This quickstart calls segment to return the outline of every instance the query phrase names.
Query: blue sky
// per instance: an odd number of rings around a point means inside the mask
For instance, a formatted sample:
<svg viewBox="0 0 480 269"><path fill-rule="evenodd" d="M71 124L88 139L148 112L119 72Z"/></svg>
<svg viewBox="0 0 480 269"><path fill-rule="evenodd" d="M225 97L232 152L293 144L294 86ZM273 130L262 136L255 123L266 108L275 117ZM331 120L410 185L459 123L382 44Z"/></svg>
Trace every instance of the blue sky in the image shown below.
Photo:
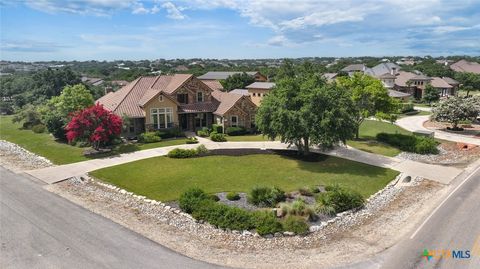
<svg viewBox="0 0 480 269"><path fill-rule="evenodd" d="M188 1L138 0L0 0L1 14L1 59L30 61L53 60L94 60L180 58L273 58L319 56L335 56L444 55L480 55L480 0L335 0L307 1L271 0L267 1L251 0L192 0Z"/></svg>

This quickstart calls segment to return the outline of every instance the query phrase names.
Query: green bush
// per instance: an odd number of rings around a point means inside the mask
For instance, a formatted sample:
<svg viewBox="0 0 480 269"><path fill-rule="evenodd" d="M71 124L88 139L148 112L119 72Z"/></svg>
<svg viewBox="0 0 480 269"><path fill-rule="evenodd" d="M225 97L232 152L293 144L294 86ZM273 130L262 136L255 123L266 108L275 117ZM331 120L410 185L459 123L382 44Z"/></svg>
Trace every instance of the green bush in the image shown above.
<svg viewBox="0 0 480 269"><path fill-rule="evenodd" d="M144 143L151 143L160 142L162 138L159 136L157 132L146 132L139 135L139 142Z"/></svg>
<svg viewBox="0 0 480 269"><path fill-rule="evenodd" d="M221 133L223 133L223 126L218 124L213 124L212 127L212 132Z"/></svg>
<svg viewBox="0 0 480 269"><path fill-rule="evenodd" d="M243 127L227 127L226 130L226 134L230 136L236 136L243 135L247 133L247 130Z"/></svg>
<svg viewBox="0 0 480 269"><path fill-rule="evenodd" d="M220 228L226 228L234 230L249 230L255 228L255 223L253 217L251 213L245 210L235 207L231 207L224 204L216 203L213 201L208 199L199 202L195 208L192 213L192 217L209 222L211 224L216 226Z"/></svg>
<svg viewBox="0 0 480 269"><path fill-rule="evenodd" d="M281 210L283 215L291 215L304 217L310 220L315 220L317 217L313 208L305 203L303 200L295 200L294 202L290 203L284 203L280 205Z"/></svg>
<svg viewBox="0 0 480 269"><path fill-rule="evenodd" d="M302 235L308 233L309 229L309 226L305 220L306 219L296 216L290 215L286 217L286 218L283 222L283 229L286 231L294 232L294 233Z"/></svg>
<svg viewBox="0 0 480 269"><path fill-rule="evenodd" d="M313 196L313 194L310 188L304 187L303 187L299 189L299 193L304 196Z"/></svg>
<svg viewBox="0 0 480 269"><path fill-rule="evenodd" d="M210 199L216 202L220 201L220 198L215 194L211 194L210 196L209 194L209 199Z"/></svg>
<svg viewBox="0 0 480 269"><path fill-rule="evenodd" d="M320 193L320 190L318 186L311 186L309 189L311 193L316 194L316 193Z"/></svg>
<svg viewBox="0 0 480 269"><path fill-rule="evenodd" d="M227 140L224 134L218 133L211 133L210 135L210 139L215 142L226 142Z"/></svg>
<svg viewBox="0 0 480 269"><path fill-rule="evenodd" d="M198 155L198 153L196 149L186 149L176 148L168 152L167 156L171 158L189 158L194 157Z"/></svg>
<svg viewBox="0 0 480 269"><path fill-rule="evenodd" d="M159 130L155 132L157 136L161 137L163 139L176 137L180 137L184 135L183 134L181 130L177 127L175 127L170 129L164 130Z"/></svg>
<svg viewBox="0 0 480 269"><path fill-rule="evenodd" d="M277 232L281 232L283 229L281 222L280 223L274 214L273 211L268 211L264 210L266 211L256 211L253 213L256 230L259 235L262 235L273 234Z"/></svg>
<svg viewBox="0 0 480 269"><path fill-rule="evenodd" d="M192 213L194 209L198 207L198 205L201 201L209 199L209 195L208 195L202 190L198 188L191 188L186 191L180 195L179 201L179 205L182 210L187 213Z"/></svg>
<svg viewBox="0 0 480 269"><path fill-rule="evenodd" d="M236 192L229 192L228 194L227 192L226 198L231 201L235 201L240 199L240 195Z"/></svg>
<svg viewBox="0 0 480 269"><path fill-rule="evenodd" d="M62 140L66 140L66 133L65 129L66 123L66 119L65 119L59 115L57 115L53 113L45 115L45 124L49 132L56 138Z"/></svg>
<svg viewBox="0 0 480 269"><path fill-rule="evenodd" d="M432 138L411 135L397 134L380 133L376 135L377 140L399 148L404 151L412 152L420 154L437 154L438 152L437 145L439 144Z"/></svg>
<svg viewBox="0 0 480 269"><path fill-rule="evenodd" d="M195 137L191 137L186 140L186 144L194 144L199 143L198 139L195 138Z"/></svg>
<svg viewBox="0 0 480 269"><path fill-rule="evenodd" d="M32 131L35 133L44 133L46 129L46 126L42 124L36 124L38 125L34 125L32 128Z"/></svg>
<svg viewBox="0 0 480 269"><path fill-rule="evenodd" d="M414 110L414 104L410 102L408 103L401 103L400 106L399 111L400 109L400 113L404 113L409 112Z"/></svg>
<svg viewBox="0 0 480 269"><path fill-rule="evenodd" d="M329 188L329 190L324 193L320 194L317 198L317 200L322 206L327 207L332 207L335 211L335 213L339 213L348 210L359 208L364 205L365 201L361 194L355 191L348 189L336 185ZM331 210L328 208L323 208L326 210Z"/></svg>
<svg viewBox="0 0 480 269"><path fill-rule="evenodd" d="M204 155L208 154L209 150L207 149L205 145L201 145L197 147L196 150L196 151L198 155Z"/></svg>
<svg viewBox="0 0 480 269"><path fill-rule="evenodd" d="M251 191L248 197L248 201L252 204L262 207L273 207L280 202L285 201L286 196L284 191L276 187L271 188L267 187L254 187Z"/></svg>

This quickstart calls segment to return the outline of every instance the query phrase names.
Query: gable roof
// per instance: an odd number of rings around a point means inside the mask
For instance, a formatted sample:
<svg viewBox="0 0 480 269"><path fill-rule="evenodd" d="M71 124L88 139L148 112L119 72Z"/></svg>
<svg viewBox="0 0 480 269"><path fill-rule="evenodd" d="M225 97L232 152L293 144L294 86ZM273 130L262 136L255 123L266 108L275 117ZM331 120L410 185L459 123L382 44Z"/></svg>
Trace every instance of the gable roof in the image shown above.
<svg viewBox="0 0 480 269"><path fill-rule="evenodd" d="M410 79L416 76L416 74L414 73L404 71L400 71L396 77L395 82L396 85L402 87L406 87L408 86L407 83Z"/></svg>
<svg viewBox="0 0 480 269"><path fill-rule="evenodd" d="M388 91L388 95L391 97L396 98L400 98L407 97L411 96L411 94L398 91L389 89Z"/></svg>
<svg viewBox="0 0 480 269"><path fill-rule="evenodd" d="M270 89L274 87L275 85L275 83L271 82L255 82L245 87L248 89Z"/></svg>
<svg viewBox="0 0 480 269"><path fill-rule="evenodd" d="M465 60L461 60L451 65L450 66L451 69L457 72L468 72L473 73L480 74L480 64L476 62L470 62Z"/></svg>
<svg viewBox="0 0 480 269"><path fill-rule="evenodd" d="M203 75L198 77L198 79L203 80L224 80L228 78L230 76L236 74L241 74L245 72L237 71L214 71L210 71ZM254 76L259 72L257 71L249 71L244 73L248 74L246 75Z"/></svg>
<svg viewBox="0 0 480 269"><path fill-rule="evenodd" d="M229 92L231 93L238 94L242 95L249 96L249 93L247 89L235 89Z"/></svg>
<svg viewBox="0 0 480 269"><path fill-rule="evenodd" d="M456 80L449 77L442 77L443 80L449 84L453 86L455 85L455 86L460 84L460 82L456 81Z"/></svg>
<svg viewBox="0 0 480 269"><path fill-rule="evenodd" d="M240 99L244 98L244 95L228 92L230 93L219 91L215 91L211 93L213 94L212 95L217 101L218 99L219 103L218 107L215 111L214 114L221 115L223 115L231 109Z"/></svg>
<svg viewBox="0 0 480 269"><path fill-rule="evenodd" d="M438 77L432 77L432 81L430 82L433 87L438 88L452 88L452 86L444 80L442 78Z"/></svg>
<svg viewBox="0 0 480 269"><path fill-rule="evenodd" d="M363 64L351 64L347 66L340 70L345 72L360 71L364 71L366 68L367 67Z"/></svg>
<svg viewBox="0 0 480 269"><path fill-rule="evenodd" d="M201 80L203 83L207 85L207 86L213 90L222 90L223 88L222 84L217 80Z"/></svg>
<svg viewBox="0 0 480 269"><path fill-rule="evenodd" d="M395 69L395 73L394 75L402 68L394 63L388 62L386 63L381 63L371 68L369 68L369 72L374 76L376 76L378 77L384 74L391 74L393 70L394 69Z"/></svg>

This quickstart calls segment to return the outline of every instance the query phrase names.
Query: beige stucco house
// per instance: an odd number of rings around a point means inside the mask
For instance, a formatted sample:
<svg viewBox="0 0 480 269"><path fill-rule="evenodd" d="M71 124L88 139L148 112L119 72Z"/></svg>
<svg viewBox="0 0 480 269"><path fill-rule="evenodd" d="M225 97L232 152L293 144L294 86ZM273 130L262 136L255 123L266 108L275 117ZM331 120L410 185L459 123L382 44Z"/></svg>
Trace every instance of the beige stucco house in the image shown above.
<svg viewBox="0 0 480 269"><path fill-rule="evenodd" d="M110 92L96 101L101 104L107 109L122 117L130 119L127 130L125 135L132 135L151 130L163 130L175 128L185 131L194 131L206 127L210 127L214 123L220 124L226 128L232 126L244 127L248 129L253 128L256 105L246 96L233 93L227 93L212 89L200 80L189 74L175 74L169 75L142 77L137 79L115 92Z"/></svg>

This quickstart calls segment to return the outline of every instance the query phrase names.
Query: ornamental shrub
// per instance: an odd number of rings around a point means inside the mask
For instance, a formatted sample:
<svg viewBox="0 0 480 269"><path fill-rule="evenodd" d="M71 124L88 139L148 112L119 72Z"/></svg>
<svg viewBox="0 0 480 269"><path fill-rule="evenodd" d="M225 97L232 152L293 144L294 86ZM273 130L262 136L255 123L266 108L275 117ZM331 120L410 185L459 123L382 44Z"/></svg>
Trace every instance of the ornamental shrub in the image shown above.
<svg viewBox="0 0 480 269"><path fill-rule="evenodd" d="M209 150L207 149L205 145L201 145L196 148L197 155L204 155L208 154Z"/></svg>
<svg viewBox="0 0 480 269"><path fill-rule="evenodd" d="M317 217L313 208L305 203L303 200L296 200L291 203L282 203L280 207L283 215L292 215L304 217L310 220L315 220Z"/></svg>
<svg viewBox="0 0 480 269"><path fill-rule="evenodd" d="M277 232L282 232L283 228L281 223L274 214L273 211L263 210L261 211L255 211L253 214L255 224L257 233L261 235L273 234Z"/></svg>
<svg viewBox="0 0 480 269"><path fill-rule="evenodd" d="M189 158L197 156L198 154L196 149L186 149L176 148L168 152L167 156L171 158Z"/></svg>
<svg viewBox="0 0 480 269"><path fill-rule="evenodd" d="M226 130L226 134L232 136L234 136L243 135L247 133L246 129L243 127L227 127Z"/></svg>
<svg viewBox="0 0 480 269"><path fill-rule="evenodd" d="M215 142L226 142L227 140L224 134L218 133L211 133L210 135L210 139Z"/></svg>
<svg viewBox="0 0 480 269"><path fill-rule="evenodd" d="M32 128L32 131L35 133L44 133L46 129L45 125L41 124L36 124L38 125L34 125Z"/></svg>
<svg viewBox="0 0 480 269"><path fill-rule="evenodd" d="M231 201L235 201L240 199L240 195L236 192L229 192L228 194L227 192L226 198Z"/></svg>
<svg viewBox="0 0 480 269"><path fill-rule="evenodd" d="M182 210L187 213L192 213L192 212L198 205L201 201L209 199L209 195L208 195L202 190L198 188L191 188L186 191L180 195L179 201L179 205Z"/></svg>
<svg viewBox="0 0 480 269"><path fill-rule="evenodd" d="M223 133L223 126L219 124L213 124L212 127L212 132L221 133Z"/></svg>
<svg viewBox="0 0 480 269"><path fill-rule="evenodd" d="M292 215L290 215L286 217L286 218L283 222L283 229L286 231L294 232L295 233L301 235L305 234L309 232L309 226L305 220L304 218Z"/></svg>
<svg viewBox="0 0 480 269"><path fill-rule="evenodd" d="M415 153L422 154L438 154L439 151L437 147L438 143L433 139L431 138L418 136L417 139L415 146Z"/></svg>
<svg viewBox="0 0 480 269"><path fill-rule="evenodd" d="M412 152L420 154L437 154L438 152L437 146L438 144L433 138L418 136L411 135L397 134L379 133L377 136L377 140L391 145L399 148L404 151Z"/></svg>
<svg viewBox="0 0 480 269"><path fill-rule="evenodd" d="M213 201L208 199L199 202L193 211L192 215L195 219L199 219L204 220L220 228L226 228L234 230L249 230L255 228L255 223L253 217L251 213L245 210L235 207L231 207L224 204L217 203Z"/></svg>
<svg viewBox="0 0 480 269"><path fill-rule="evenodd" d="M355 191L335 185L329 188L329 190L324 193L322 193L317 197L317 201L324 207L330 207L334 209L336 214L348 210L359 208L363 206L365 201L361 194ZM325 208L325 210L329 209L330 208Z"/></svg>
<svg viewBox="0 0 480 269"><path fill-rule="evenodd" d="M271 188L269 187L254 187L250 192L248 197L248 201L252 204L262 207L273 207L280 202L285 201L286 196L284 191L276 187Z"/></svg>
<svg viewBox="0 0 480 269"><path fill-rule="evenodd" d="M155 132L146 132L139 135L139 142L146 143L150 143L159 142L161 141L161 137Z"/></svg>
<svg viewBox="0 0 480 269"><path fill-rule="evenodd" d="M195 144L199 143L198 139L195 138L195 137L191 137L186 140L186 144Z"/></svg>

